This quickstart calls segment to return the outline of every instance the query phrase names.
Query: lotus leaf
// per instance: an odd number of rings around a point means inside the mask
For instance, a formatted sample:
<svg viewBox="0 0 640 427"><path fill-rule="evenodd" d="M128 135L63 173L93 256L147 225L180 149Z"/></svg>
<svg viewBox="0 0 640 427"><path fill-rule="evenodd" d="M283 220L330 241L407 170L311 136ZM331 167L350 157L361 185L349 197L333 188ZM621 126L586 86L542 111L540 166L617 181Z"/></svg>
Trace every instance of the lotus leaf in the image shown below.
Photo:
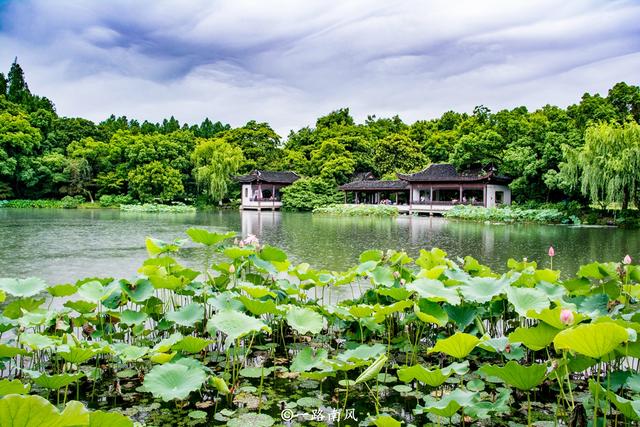
<svg viewBox="0 0 640 427"><path fill-rule="evenodd" d="M361 345L353 349L348 350L338 355L337 358L342 361L364 361L376 358L381 354L385 352L387 348L383 345L378 343L371 346L367 345Z"/></svg>
<svg viewBox="0 0 640 427"><path fill-rule="evenodd" d="M153 296L155 289L150 281L146 279L140 279L134 283L130 283L125 281L120 281L120 289L128 296L130 300L136 303L141 303L147 300Z"/></svg>
<svg viewBox="0 0 640 427"><path fill-rule="evenodd" d="M236 311L228 310L220 311L210 318L207 324L207 330L209 334L214 335L216 331L220 331L227 335L229 340L234 341L239 338L252 333L263 331L271 333L271 330L268 326L258 319Z"/></svg>
<svg viewBox="0 0 640 427"><path fill-rule="evenodd" d="M58 355L63 358L67 362L79 365L90 359L98 352L96 349L88 348L74 346L65 351L58 350Z"/></svg>
<svg viewBox="0 0 640 427"><path fill-rule="evenodd" d="M233 247L229 247L224 250L224 255L234 260L239 258L246 257L250 255L255 253L254 249L247 248Z"/></svg>
<svg viewBox="0 0 640 427"><path fill-rule="evenodd" d="M295 357L290 367L290 370L296 372L302 372L309 371L315 368L320 369L325 367L323 360L328 357L328 352L324 349L319 349L315 351L310 347L304 347Z"/></svg>
<svg viewBox="0 0 640 427"><path fill-rule="evenodd" d="M84 377L83 373L70 374L66 373L67 374L56 374L54 375L42 374L34 378L34 383L44 388L55 390L59 389L75 382Z"/></svg>
<svg viewBox="0 0 640 427"><path fill-rule="evenodd" d="M19 380L15 379L11 381L8 379L0 379L0 396L3 396L11 394L18 394L22 395L24 394L28 394L31 388L30 384L24 384Z"/></svg>
<svg viewBox="0 0 640 427"><path fill-rule="evenodd" d="M388 359L387 354L381 354L378 358L367 367L358 377L355 381L355 384L357 384L368 381L374 378L381 370L384 366Z"/></svg>
<svg viewBox="0 0 640 427"><path fill-rule="evenodd" d="M546 294L538 289L530 288L520 288L512 286L507 288L506 294L509 301L514 307L516 312L522 316L526 316L529 311L539 312L549 307L549 300Z"/></svg>
<svg viewBox="0 0 640 427"><path fill-rule="evenodd" d="M165 316L166 319L175 323L179 325L188 327L192 327L198 322L202 321L204 318L204 308L201 304L195 303L191 303L181 307L178 311L168 312Z"/></svg>
<svg viewBox="0 0 640 427"><path fill-rule="evenodd" d="M2 314L7 318L12 319L17 319L23 315L25 311L30 312L35 310L43 304L45 300L44 298L39 299L31 298L22 298L14 300L5 306Z"/></svg>
<svg viewBox="0 0 640 427"><path fill-rule="evenodd" d="M403 424L401 422L396 420L390 416L386 415L380 415L372 422L378 427L399 427Z"/></svg>
<svg viewBox="0 0 640 427"><path fill-rule="evenodd" d="M53 347L55 345L55 341L51 338L47 336L36 333L25 333L20 336L20 343L26 345L35 350L40 350Z"/></svg>
<svg viewBox="0 0 640 427"><path fill-rule="evenodd" d="M253 314L259 316L265 314L281 314L283 313L276 305L273 300L262 301L249 298L243 295L242 295L237 298L242 304L245 308Z"/></svg>
<svg viewBox="0 0 640 427"><path fill-rule="evenodd" d="M447 302L452 305L458 305L461 303L461 299L456 288L448 288L441 282L437 280L421 278L407 284L406 289L408 290L417 292L422 298L437 302Z"/></svg>
<svg viewBox="0 0 640 427"><path fill-rule="evenodd" d="M18 355L24 355L28 353L25 349L23 349L16 347L11 346L4 344L0 344L0 358L10 357L14 357Z"/></svg>
<svg viewBox="0 0 640 427"><path fill-rule="evenodd" d="M106 412L99 410L89 413L89 427L133 427L134 423L128 418L124 415L112 412Z"/></svg>
<svg viewBox="0 0 640 427"><path fill-rule="evenodd" d="M382 251L372 249L361 253L359 257L359 262L362 263L369 261L373 261L377 262L382 260L383 256L384 255Z"/></svg>
<svg viewBox="0 0 640 427"><path fill-rule="evenodd" d="M114 349L116 354L122 361L127 362L132 362L140 359L146 355L149 349L145 347L140 347L123 343L117 343L112 345L113 349Z"/></svg>
<svg viewBox="0 0 640 427"><path fill-rule="evenodd" d="M64 306L74 310L81 314L91 313L97 308L97 304L90 302L77 300L79 301L69 301L65 302Z"/></svg>
<svg viewBox="0 0 640 427"><path fill-rule="evenodd" d="M540 384L545 379L547 368L545 364L532 364L528 366L524 366L514 361L510 361L503 368L495 365L484 365L478 370L486 375L499 378L509 385L517 388L523 391L527 391L531 390Z"/></svg>
<svg viewBox="0 0 640 427"><path fill-rule="evenodd" d="M286 319L289 326L301 334L311 333L316 334L322 330L324 321L322 315L312 310L306 308L293 306L288 309Z"/></svg>
<svg viewBox="0 0 640 427"><path fill-rule="evenodd" d="M47 290L52 296L57 297L61 297L73 295L77 292L77 286L70 284L62 284L58 285L48 286Z"/></svg>
<svg viewBox="0 0 640 427"><path fill-rule="evenodd" d="M123 311L120 315L120 323L131 326L142 324L147 320L148 316L146 313L142 312L135 311L127 309Z"/></svg>
<svg viewBox="0 0 640 427"><path fill-rule="evenodd" d="M509 335L509 341L513 343L520 342L531 350L536 351L545 348L553 341L554 337L558 334L559 330L545 323L541 323L535 327L527 328L519 327Z"/></svg>
<svg viewBox="0 0 640 427"><path fill-rule="evenodd" d="M533 319L537 319L542 321L547 324L559 330L567 327L567 325L563 324L560 318L560 314L564 308L560 306L550 309L552 308L547 308L543 310L538 313L531 311L526 315ZM587 318L580 313L572 312L574 319L573 324L577 324Z"/></svg>
<svg viewBox="0 0 640 427"><path fill-rule="evenodd" d="M241 376L249 378L260 378L265 376L269 376L273 372L274 368L272 367L265 368L263 367L248 367L240 370L239 373Z"/></svg>
<svg viewBox="0 0 640 427"><path fill-rule="evenodd" d="M59 412L57 408L45 399L39 396L33 395L19 395L15 394L6 396L0 400L0 427L52 427L75 426L88 426L90 422L89 417L89 413L80 402L74 401L69 402L63 411Z"/></svg>
<svg viewBox="0 0 640 427"><path fill-rule="evenodd" d="M0 278L0 289L11 295L18 297L32 297L44 291L47 287L46 283L40 279L36 278L19 279L7 278Z"/></svg>
<svg viewBox="0 0 640 427"><path fill-rule="evenodd" d="M183 339L183 335L178 332L172 334L167 338L163 339L156 344L152 349L152 351L157 352L164 353L169 351L176 344Z"/></svg>
<svg viewBox="0 0 640 427"><path fill-rule="evenodd" d="M405 383L413 381L414 379L419 381L432 387L438 387L442 384L452 375L453 371L449 369L446 374L440 369L438 368L431 370L425 368L419 364L412 366L398 369L397 374L399 379Z"/></svg>
<svg viewBox="0 0 640 427"><path fill-rule="evenodd" d="M270 416L265 414L251 413L247 413L242 415L238 418L232 419L227 422L227 427L244 427L248 426L255 427L269 427L275 424L275 420Z"/></svg>
<svg viewBox="0 0 640 427"><path fill-rule="evenodd" d="M373 281L374 284L383 286L388 287L394 285L395 279L393 273L394 273L390 267L386 266L382 266L378 265L374 270L369 273L369 275Z"/></svg>
<svg viewBox="0 0 640 427"><path fill-rule="evenodd" d="M472 277L466 280L463 285L459 287L460 292L466 301L474 302L479 304L483 304L490 301L495 297L505 292L505 290L512 280L510 280L506 275L499 279L490 277Z"/></svg>
<svg viewBox="0 0 640 427"><path fill-rule="evenodd" d="M230 391L226 383L223 378L217 377L211 377L210 380L210 384L214 387L215 387L218 392L223 395L226 395L230 393Z"/></svg>
<svg viewBox="0 0 640 427"><path fill-rule="evenodd" d="M243 290L249 295L253 298L259 299L264 297L269 296L275 298L276 294L269 289L268 287L264 286L254 285L250 283L243 283L239 288Z"/></svg>
<svg viewBox="0 0 640 427"><path fill-rule="evenodd" d="M476 346L481 341L476 337L467 333L457 332L454 335L445 339L439 339L433 348L429 349L429 353L437 352L441 352L456 358L461 359L467 356Z"/></svg>
<svg viewBox="0 0 640 427"><path fill-rule="evenodd" d="M236 232L220 233L216 233L207 231L209 230L194 228L190 228L185 232L190 237L193 242L202 244L208 246L212 246L222 242L227 239L232 238L236 236Z"/></svg>
<svg viewBox="0 0 640 427"><path fill-rule="evenodd" d="M408 289L397 287L399 288L380 288L376 289L377 293L384 296L389 296L397 301L402 301L407 299L411 295L411 291L406 290Z"/></svg>
<svg viewBox="0 0 640 427"><path fill-rule="evenodd" d="M414 311L417 317L424 322L428 323L432 323L440 326L444 326L448 321L448 316L445 310L437 303L430 301L426 299L420 299L414 306Z"/></svg>
<svg viewBox="0 0 640 427"><path fill-rule="evenodd" d="M193 336L187 336L183 338L177 343L173 346L173 350L174 349L182 351L189 353L199 353L215 341L211 340Z"/></svg>
<svg viewBox="0 0 640 427"><path fill-rule="evenodd" d="M421 413L426 412L434 414L441 417L450 418L461 408L471 405L477 398L477 393L460 389L456 389L449 394L444 396L441 400L433 402L425 401L425 405L423 406L418 405L415 410L416 413Z"/></svg>
<svg viewBox="0 0 640 427"><path fill-rule="evenodd" d="M285 252L278 248L272 247L274 246L265 245L260 252L260 258L267 261L276 262L284 262L287 260L287 256Z"/></svg>
<svg viewBox="0 0 640 427"><path fill-rule="evenodd" d="M598 323L594 324L584 324L568 329L564 330L557 334L553 341L556 350L569 350L592 358L599 359L611 352L624 342L628 341L629 335L626 329L614 323Z"/></svg>
<svg viewBox="0 0 640 427"><path fill-rule="evenodd" d="M145 389L152 393L156 398L160 398L164 401L176 400L185 400L191 392L198 390L206 380L206 375L203 369L195 368L191 368L184 365L173 363L156 366L144 377L144 385Z"/></svg>

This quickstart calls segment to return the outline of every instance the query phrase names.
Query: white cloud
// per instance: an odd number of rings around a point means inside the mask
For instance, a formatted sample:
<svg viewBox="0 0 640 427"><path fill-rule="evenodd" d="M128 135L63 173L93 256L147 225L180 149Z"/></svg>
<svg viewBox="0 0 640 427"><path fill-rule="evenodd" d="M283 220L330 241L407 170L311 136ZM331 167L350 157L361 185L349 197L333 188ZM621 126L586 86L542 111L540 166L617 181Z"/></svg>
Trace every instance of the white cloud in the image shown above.
<svg viewBox="0 0 640 427"><path fill-rule="evenodd" d="M621 79L637 85L640 32L635 24L640 18L640 4L632 1L609 2L572 0L559 4L554 0L515 3L507 0L471 1L325 1L182 1L174 0L130 2L123 0L105 2L79 1L15 0L4 6L0 36L0 63L8 65L17 54L33 90L53 99L60 114L102 120L111 113L156 121L174 114L180 121L197 122L206 116L238 126L252 119L270 122L282 136L291 129L313 124L317 117L339 107L350 107L358 120L372 114L383 116L398 114L407 121L436 117L448 109L469 111L481 103L495 110L525 105L532 109L548 103L564 105L577 101L584 91L604 91Z"/></svg>

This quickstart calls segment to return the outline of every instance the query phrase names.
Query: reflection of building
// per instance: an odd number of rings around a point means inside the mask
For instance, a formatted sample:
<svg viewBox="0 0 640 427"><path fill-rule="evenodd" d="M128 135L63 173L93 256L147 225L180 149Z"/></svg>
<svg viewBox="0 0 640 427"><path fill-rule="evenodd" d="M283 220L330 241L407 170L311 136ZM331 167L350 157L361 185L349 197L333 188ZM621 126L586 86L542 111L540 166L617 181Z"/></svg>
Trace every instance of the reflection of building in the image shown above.
<svg viewBox="0 0 640 427"><path fill-rule="evenodd" d="M241 228L242 236L245 237L252 234L261 238L263 237L265 228L268 230L273 230L278 226L281 220L281 213L269 212L262 213L262 212L247 210L240 213L241 217Z"/></svg>
<svg viewBox="0 0 640 427"><path fill-rule="evenodd" d="M428 168L413 174L397 174L399 180L387 181L382 181L366 178L346 184L339 188L345 192L345 201L348 193L353 193L353 202L357 204L361 203L378 204L396 204L401 212L416 213L443 213L458 204L491 207L511 203L511 194L508 184L512 181L509 177L498 175L493 168L488 171L480 170L466 171L459 174L452 164L432 164Z"/></svg>
<svg viewBox="0 0 640 427"><path fill-rule="evenodd" d="M256 170L247 175L236 177L235 179L242 184L241 203L241 209L246 210L273 210L280 209L282 205L280 190L296 181L300 178L296 173L287 171L280 172Z"/></svg>

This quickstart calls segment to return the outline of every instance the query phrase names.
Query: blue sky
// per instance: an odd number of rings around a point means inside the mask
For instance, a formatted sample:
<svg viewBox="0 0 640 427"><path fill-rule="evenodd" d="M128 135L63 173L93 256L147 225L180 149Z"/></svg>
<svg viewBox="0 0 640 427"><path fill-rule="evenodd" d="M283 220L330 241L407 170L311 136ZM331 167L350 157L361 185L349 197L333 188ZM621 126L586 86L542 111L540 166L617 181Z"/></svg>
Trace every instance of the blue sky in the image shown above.
<svg viewBox="0 0 640 427"><path fill-rule="evenodd" d="M16 55L23 66L33 92L51 97L61 115L86 117L98 121L112 113L156 121L173 114L181 121L196 122L207 116L239 126L252 119L269 122L283 137L292 129L314 124L315 118L337 108L349 107L358 121L373 113L380 117L398 114L407 122L436 117L448 110L469 111L481 103L495 111L522 105L534 109L548 103L564 106L578 101L584 91L605 93L617 81L640 84L640 1L541 0L537 1L470 0L442 1L307 0L303 1L118 0L100 1L70 0L0 0L0 65L6 70Z"/></svg>

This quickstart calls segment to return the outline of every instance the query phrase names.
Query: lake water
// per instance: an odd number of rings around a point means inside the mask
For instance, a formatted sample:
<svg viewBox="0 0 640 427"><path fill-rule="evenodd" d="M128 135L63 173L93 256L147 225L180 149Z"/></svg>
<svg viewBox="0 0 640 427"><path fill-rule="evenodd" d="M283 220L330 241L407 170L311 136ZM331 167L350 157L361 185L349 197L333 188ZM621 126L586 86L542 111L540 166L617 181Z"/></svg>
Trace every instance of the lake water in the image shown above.
<svg viewBox="0 0 640 427"><path fill-rule="evenodd" d="M627 253L636 259L640 256L640 231L609 228L594 228L519 224L515 225L485 224L448 220L436 217L361 218L347 217L323 217L302 213L220 211L185 214L153 214L121 212L117 210L0 209L0 277L39 276L51 283L72 282L85 277L99 277L132 278L146 256L144 241L147 236L168 240L187 237L183 231L192 226L203 227L213 231L235 231L242 235L255 234L264 242L284 249L294 262L309 262L313 267L335 270L345 269L356 263L361 252L368 249L403 249L414 257L421 248L441 247L452 257L471 255L498 271L505 271L507 258L538 260L542 266L548 266L547 248L552 244L557 249L553 267L573 274L579 265L594 261L619 261ZM185 263L198 266L198 252L186 250L182 259Z"/></svg>

